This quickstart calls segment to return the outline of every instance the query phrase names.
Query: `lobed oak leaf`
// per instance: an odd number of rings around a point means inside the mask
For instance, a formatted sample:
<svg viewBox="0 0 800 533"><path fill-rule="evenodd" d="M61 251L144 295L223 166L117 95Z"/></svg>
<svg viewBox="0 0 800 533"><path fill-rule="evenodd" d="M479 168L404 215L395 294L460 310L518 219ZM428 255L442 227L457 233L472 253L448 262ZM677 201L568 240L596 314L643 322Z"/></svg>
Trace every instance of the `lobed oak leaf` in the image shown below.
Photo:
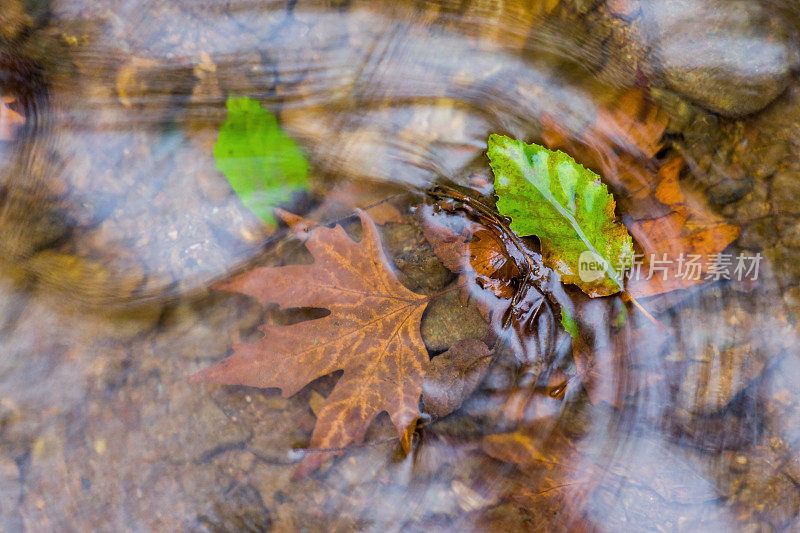
<svg viewBox="0 0 800 533"><path fill-rule="evenodd" d="M319 409L310 444L312 449L337 449L363 441L368 426L382 411L388 413L401 440L418 417L422 385L429 359L420 331L420 320L430 298L410 291L401 284L391 269L382 248L376 225L363 211L357 211L364 231L361 242L353 241L340 225L333 228L318 226L297 216L276 210L306 246L314 259L313 264L255 268L215 287L248 295L264 303L278 303L282 308L305 307L325 308L330 311L329 316L285 326L262 325L264 338L252 343L235 345L232 356L194 375L191 381L281 389L284 396L290 396L315 379L339 371L344 371L334 389ZM325 460L326 454L313 453L306 456L297 473L302 475L315 469Z"/></svg>

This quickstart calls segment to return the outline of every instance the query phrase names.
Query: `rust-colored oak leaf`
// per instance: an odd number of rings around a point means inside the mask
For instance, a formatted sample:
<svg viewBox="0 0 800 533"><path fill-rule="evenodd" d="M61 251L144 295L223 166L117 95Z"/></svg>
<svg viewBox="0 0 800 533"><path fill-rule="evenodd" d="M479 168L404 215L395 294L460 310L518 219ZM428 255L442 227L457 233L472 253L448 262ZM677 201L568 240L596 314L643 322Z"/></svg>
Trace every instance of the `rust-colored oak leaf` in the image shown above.
<svg viewBox="0 0 800 533"><path fill-rule="evenodd" d="M290 396L317 378L338 371L344 371L335 387L319 410L310 445L314 449L336 449L363 441L368 426L382 411L388 413L401 439L418 417L422 384L429 358L420 331L420 322L429 298L410 291L400 283L391 269L382 248L376 225L363 211L358 211L364 234L360 242L352 240L340 225L330 229L283 212L278 212L305 245L315 260L312 264L256 268L216 287L252 296L264 303L277 303L283 308L310 307L330 310L329 316L285 326L262 325L264 338L252 343L235 345L233 355L192 377L192 381L282 389L283 396ZM298 476L314 470L325 460L327 454L310 453L299 467Z"/></svg>

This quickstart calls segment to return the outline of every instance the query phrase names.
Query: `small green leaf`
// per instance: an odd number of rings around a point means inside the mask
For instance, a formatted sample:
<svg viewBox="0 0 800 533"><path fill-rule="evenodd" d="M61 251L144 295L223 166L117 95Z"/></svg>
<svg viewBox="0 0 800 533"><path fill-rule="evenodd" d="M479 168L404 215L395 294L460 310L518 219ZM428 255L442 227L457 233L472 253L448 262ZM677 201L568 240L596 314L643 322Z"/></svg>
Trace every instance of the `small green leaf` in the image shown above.
<svg viewBox="0 0 800 533"><path fill-rule="evenodd" d="M561 308L561 323L564 328L570 335L573 339L577 339L579 335L578 325L570 313L566 308Z"/></svg>
<svg viewBox="0 0 800 533"><path fill-rule="evenodd" d="M582 166L567 154L493 133L489 138L487 154L495 177L495 191L498 197L497 207L500 213L511 218L511 228L521 236L535 235L539 238L545 263L560 273L564 282L576 285L591 297L610 295L623 289L623 271L633 258L633 241L625 228L615 220L615 201L598 175Z"/></svg>
<svg viewBox="0 0 800 533"><path fill-rule="evenodd" d="M273 207L289 200L293 192L307 188L308 163L299 146L281 130L275 115L262 108L258 101L244 97L229 97L227 102L228 116L221 129L213 151L217 167L227 178L231 186L243 203L267 224L274 225Z"/></svg>
<svg viewBox="0 0 800 533"><path fill-rule="evenodd" d="M614 300L614 311L615 317L613 321L614 327L618 330L625 326L628 317L626 305L619 299Z"/></svg>

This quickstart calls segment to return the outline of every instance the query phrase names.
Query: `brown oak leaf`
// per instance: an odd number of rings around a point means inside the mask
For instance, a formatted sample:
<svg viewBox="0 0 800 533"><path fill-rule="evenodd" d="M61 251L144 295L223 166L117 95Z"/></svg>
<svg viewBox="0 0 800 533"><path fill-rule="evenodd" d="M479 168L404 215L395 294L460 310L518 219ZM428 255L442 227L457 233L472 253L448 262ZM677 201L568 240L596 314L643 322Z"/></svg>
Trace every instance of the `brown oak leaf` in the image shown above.
<svg viewBox="0 0 800 533"><path fill-rule="evenodd" d="M315 261L311 264L256 268L215 287L248 295L264 303L277 303L283 308L312 307L330 310L329 316L285 326L262 325L264 337L256 342L236 345L230 357L192 377L192 381L282 389L283 396L290 396L315 379L339 371L344 371L335 387L319 410L310 445L314 449L337 449L363 441L368 426L382 412L388 412L401 440L418 417L422 385L429 359L420 331L420 320L430 298L410 291L401 284L391 269L382 248L376 225L363 211L358 211L364 234L360 242L352 240L340 225L329 229L284 212L278 213L305 244ZM310 453L303 461L296 475L308 473L322 464L328 454Z"/></svg>

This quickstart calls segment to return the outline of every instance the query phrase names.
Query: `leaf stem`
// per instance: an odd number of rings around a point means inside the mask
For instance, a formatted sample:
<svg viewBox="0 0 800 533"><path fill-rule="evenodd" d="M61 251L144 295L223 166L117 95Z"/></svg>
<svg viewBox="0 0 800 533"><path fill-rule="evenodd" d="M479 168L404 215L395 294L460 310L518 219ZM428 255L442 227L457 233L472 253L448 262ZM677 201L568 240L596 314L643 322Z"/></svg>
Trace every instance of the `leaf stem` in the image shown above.
<svg viewBox="0 0 800 533"><path fill-rule="evenodd" d="M625 293L630 300L632 304L650 320L659 330L663 332L667 332L667 329L632 296L626 292Z"/></svg>

